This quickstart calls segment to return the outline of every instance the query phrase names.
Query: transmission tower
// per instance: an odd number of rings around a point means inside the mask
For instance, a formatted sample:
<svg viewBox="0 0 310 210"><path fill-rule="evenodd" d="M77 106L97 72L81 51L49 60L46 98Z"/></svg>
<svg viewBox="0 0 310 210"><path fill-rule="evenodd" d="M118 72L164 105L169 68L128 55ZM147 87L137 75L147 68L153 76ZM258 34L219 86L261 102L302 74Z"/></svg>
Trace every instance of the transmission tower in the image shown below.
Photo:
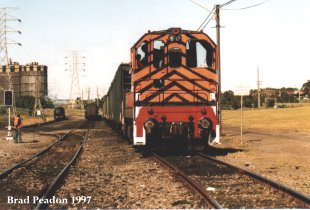
<svg viewBox="0 0 310 210"><path fill-rule="evenodd" d="M69 56L68 56L64 58L68 59L66 63L67 67L66 71L70 71L71 73L71 83L70 92L69 103L70 103L74 104L76 99L78 99L79 97L80 103L80 108L84 107L83 106L83 101L81 97L80 81L79 72L81 71L85 71L84 66L85 68L85 63L81 61L85 58L85 57L81 55L79 51L75 50L73 50L69 52Z"/></svg>
<svg viewBox="0 0 310 210"><path fill-rule="evenodd" d="M9 22L13 22L16 21L21 22L21 20L11 15L11 13L18 8L12 7L3 7L5 8L0 8L0 66L4 66L9 67L10 60L9 58L8 49L8 45L16 44L20 46L21 46L21 44L11 39L9 39L8 34L11 33L17 33L21 34L21 32L10 26L9 27ZM6 69L7 75L3 77L7 80L7 85L6 87L2 85L1 90L8 89L14 91L11 79L10 69ZM15 94L13 94L13 101L12 112L14 116L16 114L15 99Z"/></svg>
<svg viewBox="0 0 310 210"><path fill-rule="evenodd" d="M0 8L0 67L5 66L9 68L9 64L8 45L11 44L16 44L21 45L21 44L15 41L8 38L8 33L15 32L21 34L21 32L8 25L8 22L12 21L16 21L21 22L21 20L9 14L18 8L6 7L4 8ZM7 80L7 87L1 86L3 87L0 87L1 91L5 89L8 89L14 91L11 79L10 70L11 69L6 69L7 75L3 77ZM8 116L8 132L7 139L12 140L11 130L11 126L10 122L11 118L10 113L11 115L11 107L9 107L8 110L9 115ZM12 110L14 116L16 114L15 101L15 94L13 94L13 103Z"/></svg>
<svg viewBox="0 0 310 210"><path fill-rule="evenodd" d="M9 22L11 22L16 21L21 22L21 20L11 15L11 13L18 8L10 7L3 7L5 8L0 8L0 63L1 67L3 65L8 66L9 62L10 63L9 59L8 50L8 45L16 44L20 46L21 46L21 43L19 43L9 38L8 35L10 33L17 33L21 34L21 32L10 26L9 27ZM7 76L6 78L8 82L8 88L12 90L13 90L11 79L10 72L11 71L7 70Z"/></svg>

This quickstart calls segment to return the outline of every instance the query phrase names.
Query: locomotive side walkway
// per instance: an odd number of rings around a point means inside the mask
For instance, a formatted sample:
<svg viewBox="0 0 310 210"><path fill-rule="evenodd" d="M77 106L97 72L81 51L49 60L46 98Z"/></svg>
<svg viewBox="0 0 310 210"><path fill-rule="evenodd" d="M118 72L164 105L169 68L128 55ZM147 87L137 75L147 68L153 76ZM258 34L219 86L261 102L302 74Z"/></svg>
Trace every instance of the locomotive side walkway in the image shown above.
<svg viewBox="0 0 310 210"><path fill-rule="evenodd" d="M75 196L91 196L91 200L89 204L85 203L76 205L72 204L68 205L51 205L50 208L67 208L71 207L82 208L122 208L126 209L131 208L203 208L205 207L200 199L199 195L194 194L173 178L171 174L166 170L149 158L143 158L141 154L135 152L133 148L125 141L119 138L116 132L112 131L103 121L96 122L96 126L92 131L89 138L84 147L84 150L79 161L70 171L65 183L56 193L56 198L65 198L69 199Z"/></svg>

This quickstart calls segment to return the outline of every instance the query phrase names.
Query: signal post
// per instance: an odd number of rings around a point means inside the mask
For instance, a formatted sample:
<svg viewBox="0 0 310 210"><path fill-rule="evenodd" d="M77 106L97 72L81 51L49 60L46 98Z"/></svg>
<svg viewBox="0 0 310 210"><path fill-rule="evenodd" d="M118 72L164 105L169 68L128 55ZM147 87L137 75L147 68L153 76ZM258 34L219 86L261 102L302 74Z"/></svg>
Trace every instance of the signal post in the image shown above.
<svg viewBox="0 0 310 210"><path fill-rule="evenodd" d="M13 105L13 91L11 90L5 90L4 93L4 105L9 107L8 110L9 108L8 124L8 133L6 139L7 140L13 140L13 138L11 130L11 108Z"/></svg>

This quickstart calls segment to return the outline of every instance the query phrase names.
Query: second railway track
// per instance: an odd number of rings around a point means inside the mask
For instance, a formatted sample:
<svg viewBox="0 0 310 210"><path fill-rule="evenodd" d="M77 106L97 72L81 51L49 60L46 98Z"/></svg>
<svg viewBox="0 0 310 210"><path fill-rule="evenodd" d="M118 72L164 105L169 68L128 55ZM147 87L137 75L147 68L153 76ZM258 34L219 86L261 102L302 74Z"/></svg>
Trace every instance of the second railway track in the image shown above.
<svg viewBox="0 0 310 210"><path fill-rule="evenodd" d="M213 208L228 208L232 209L247 208L310 208L310 198L289 188L260 176L225 163L203 154L197 154L190 156L183 156L179 155L169 156L159 156L155 155L155 159L163 163L173 170L176 175L183 181L186 181L189 186L201 195L202 195Z"/></svg>
<svg viewBox="0 0 310 210"><path fill-rule="evenodd" d="M20 163L0 175L0 207L7 209L31 209L35 208L39 209L47 207L46 202L40 204L39 199L45 201L51 197L57 186L64 177L64 175L72 163L75 161L79 154L87 137L89 131L92 127L94 123L87 122L87 123L80 126L76 129L72 130L66 134L58 141L45 151L34 156L30 159Z"/></svg>

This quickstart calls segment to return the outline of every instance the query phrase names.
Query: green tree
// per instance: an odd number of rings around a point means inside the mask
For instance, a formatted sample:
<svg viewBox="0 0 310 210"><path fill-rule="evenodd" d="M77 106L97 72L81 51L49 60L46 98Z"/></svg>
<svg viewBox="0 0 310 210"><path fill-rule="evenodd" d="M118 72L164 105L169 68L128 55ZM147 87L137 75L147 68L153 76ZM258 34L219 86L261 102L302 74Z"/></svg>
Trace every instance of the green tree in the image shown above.
<svg viewBox="0 0 310 210"><path fill-rule="evenodd" d="M275 103L275 99L267 99L266 103L266 107L274 107Z"/></svg>
<svg viewBox="0 0 310 210"><path fill-rule="evenodd" d="M222 95L222 99L221 103L227 105L231 105L234 99L234 92L230 90L229 91L225 91Z"/></svg>
<svg viewBox="0 0 310 210"><path fill-rule="evenodd" d="M304 83L301 89L301 90L304 94L305 97L310 97L310 80L309 80L305 83Z"/></svg>
<svg viewBox="0 0 310 210"><path fill-rule="evenodd" d="M50 97L46 97L41 99L41 104L43 108L55 108L55 106L52 100L53 99L48 98Z"/></svg>
<svg viewBox="0 0 310 210"><path fill-rule="evenodd" d="M233 99L233 100L231 105L233 109L237 109L241 108L241 103L240 103L241 101L241 97L239 96L237 97L236 95Z"/></svg>
<svg viewBox="0 0 310 210"><path fill-rule="evenodd" d="M28 96L20 96L15 98L16 107L20 108L33 109L35 100L35 98L36 97L32 96L26 95Z"/></svg>
<svg viewBox="0 0 310 210"><path fill-rule="evenodd" d="M247 97L243 97L244 102L243 100L244 107L251 108L253 108L255 106L253 97L251 96L245 96Z"/></svg>
<svg viewBox="0 0 310 210"><path fill-rule="evenodd" d="M36 97L27 95L28 96L20 96L15 98L16 106L16 107L20 108L24 108L32 110L34 106L35 100L35 98ZM50 98L46 97L47 98L41 98L41 104L43 108L54 108L54 106L53 102Z"/></svg>

